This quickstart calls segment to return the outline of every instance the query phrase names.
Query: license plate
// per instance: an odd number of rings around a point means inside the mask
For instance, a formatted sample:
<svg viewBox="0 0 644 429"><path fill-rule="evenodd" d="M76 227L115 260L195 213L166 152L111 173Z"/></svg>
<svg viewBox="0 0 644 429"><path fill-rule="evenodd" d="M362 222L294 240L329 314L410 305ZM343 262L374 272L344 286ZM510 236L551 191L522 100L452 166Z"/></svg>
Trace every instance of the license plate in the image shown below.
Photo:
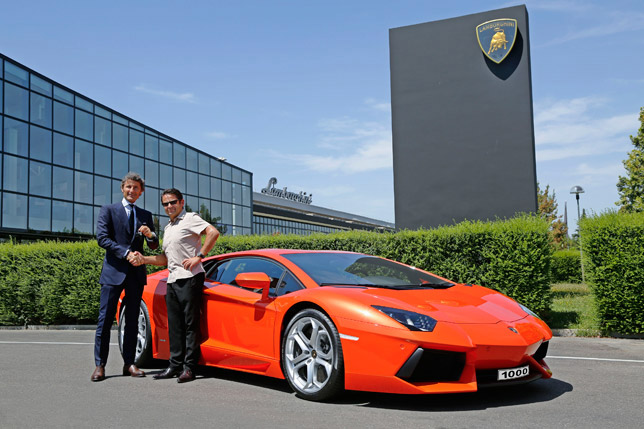
<svg viewBox="0 0 644 429"><path fill-rule="evenodd" d="M498 370L497 380L501 381L504 380L508 380L520 378L524 377L529 375L529 367L527 364L526 366L515 368Z"/></svg>

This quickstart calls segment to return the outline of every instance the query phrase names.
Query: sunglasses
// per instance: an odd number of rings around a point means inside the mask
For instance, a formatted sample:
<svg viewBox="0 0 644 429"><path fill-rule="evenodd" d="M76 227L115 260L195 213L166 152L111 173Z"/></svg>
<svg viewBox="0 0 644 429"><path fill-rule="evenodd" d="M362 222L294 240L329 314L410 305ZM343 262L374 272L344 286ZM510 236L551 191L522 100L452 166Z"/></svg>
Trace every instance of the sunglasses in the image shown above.
<svg viewBox="0 0 644 429"><path fill-rule="evenodd" d="M176 200L166 201L168 202L162 202L162 206L165 207L169 206L170 205L174 205L178 203L178 200L174 199Z"/></svg>

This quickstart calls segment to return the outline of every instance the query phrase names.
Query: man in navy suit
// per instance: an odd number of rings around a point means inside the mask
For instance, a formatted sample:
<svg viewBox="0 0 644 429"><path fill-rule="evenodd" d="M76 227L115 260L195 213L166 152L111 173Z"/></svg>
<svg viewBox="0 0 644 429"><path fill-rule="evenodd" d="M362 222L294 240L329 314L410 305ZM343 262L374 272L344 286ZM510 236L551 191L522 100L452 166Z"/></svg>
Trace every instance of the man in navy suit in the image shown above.
<svg viewBox="0 0 644 429"><path fill-rule="evenodd" d="M138 174L130 172L122 179L121 188L124 197L119 203L101 206L97 224L97 239L99 246L105 249L106 253L99 281L101 285L100 307L95 340L95 348L94 352L96 368L91 377L91 381L100 381L105 379L105 367L108 357L111 327L116 315L117 304L122 291L126 290L122 304L125 308L125 328L122 346L124 363L123 374L135 377L144 377L145 373L134 364L138 329L138 317L143 288L146 283L146 265L134 266L136 252L143 252L144 237L150 249L157 249L159 241L155 233L152 213L134 205L144 190L144 181Z"/></svg>

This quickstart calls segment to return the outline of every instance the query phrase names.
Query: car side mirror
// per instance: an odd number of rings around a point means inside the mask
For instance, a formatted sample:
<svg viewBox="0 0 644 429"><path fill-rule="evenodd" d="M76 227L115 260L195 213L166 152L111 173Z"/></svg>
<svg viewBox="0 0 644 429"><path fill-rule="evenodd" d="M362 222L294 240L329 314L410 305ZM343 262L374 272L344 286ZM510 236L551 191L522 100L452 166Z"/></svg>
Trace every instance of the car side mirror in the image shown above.
<svg viewBox="0 0 644 429"><path fill-rule="evenodd" d="M270 277L266 274L262 272L248 272L238 274L235 278L235 282L240 286L251 289L262 289L262 302L268 299L271 282Z"/></svg>

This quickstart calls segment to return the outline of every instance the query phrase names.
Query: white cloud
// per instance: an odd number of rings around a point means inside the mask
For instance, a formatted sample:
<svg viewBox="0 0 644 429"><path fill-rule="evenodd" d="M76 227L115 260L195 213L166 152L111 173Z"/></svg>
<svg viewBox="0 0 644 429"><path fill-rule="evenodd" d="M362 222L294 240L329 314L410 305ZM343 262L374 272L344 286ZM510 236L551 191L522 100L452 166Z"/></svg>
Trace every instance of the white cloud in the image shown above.
<svg viewBox="0 0 644 429"><path fill-rule="evenodd" d="M289 160L316 172L332 172L357 173L385 169L391 169L393 164L391 136L391 131L379 123L371 122L361 122L351 118L344 117L342 118L321 120L318 125L324 133L319 142L316 152L324 151L324 154L289 154L273 151L271 153L273 157Z"/></svg>
<svg viewBox="0 0 644 429"><path fill-rule="evenodd" d="M218 131L213 131L209 132L206 132L205 135L208 138L215 140L222 140L232 138L233 136L224 132Z"/></svg>
<svg viewBox="0 0 644 429"><path fill-rule="evenodd" d="M191 103L196 103L196 99L193 93L178 93L170 91L161 90L153 89L147 87L141 84L133 88L138 91L170 99L176 101Z"/></svg>
<svg viewBox="0 0 644 429"><path fill-rule="evenodd" d="M379 102L372 98L368 98L370 99L365 100L365 104L375 110L386 112L391 112L391 103L387 102Z"/></svg>
<svg viewBox="0 0 644 429"><path fill-rule="evenodd" d="M546 102L535 104L535 133L536 155L538 161L547 161L592 155L599 155L627 151L630 144L628 137L637 127L637 114L632 114L602 117L592 114L594 109L603 105L604 101L598 98L585 97L575 99Z"/></svg>

